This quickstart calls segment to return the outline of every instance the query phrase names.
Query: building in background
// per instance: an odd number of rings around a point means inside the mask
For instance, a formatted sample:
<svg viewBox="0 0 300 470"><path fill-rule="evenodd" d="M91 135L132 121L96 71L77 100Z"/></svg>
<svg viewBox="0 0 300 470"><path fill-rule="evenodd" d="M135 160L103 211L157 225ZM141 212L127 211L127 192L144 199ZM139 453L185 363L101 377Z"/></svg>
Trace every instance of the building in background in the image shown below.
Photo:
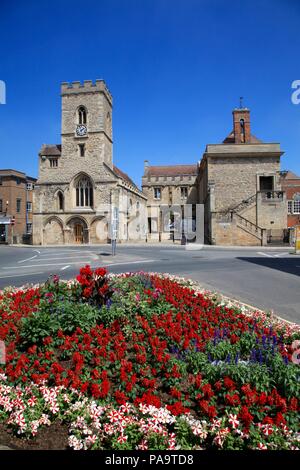
<svg viewBox="0 0 300 470"><path fill-rule="evenodd" d="M300 225L300 177L290 171L281 171L281 181L282 189L286 192L287 206L287 227L291 228L297 225Z"/></svg>
<svg viewBox="0 0 300 470"><path fill-rule="evenodd" d="M281 185L280 166L280 159L283 154L279 143L265 143L258 139L251 133L250 112L246 107L233 110L233 130L221 144L207 144L199 169L199 202L205 205L205 228L206 242L219 245L265 245L272 242L281 242L285 240L287 233L287 208L286 195Z"/></svg>
<svg viewBox="0 0 300 470"><path fill-rule="evenodd" d="M1 243L31 243L32 229L33 197L33 192L36 178L31 177L22 172L9 169L2 169L0 172L0 239Z"/></svg>
<svg viewBox="0 0 300 470"><path fill-rule="evenodd" d="M104 243L115 237L124 241L145 239L145 230L141 223L135 223L135 213L141 213L146 206L146 198L129 176L114 165L112 159L113 138L112 133L112 96L103 80L96 80L95 84L91 81L63 83L61 87L62 107L62 120L61 143L57 145L43 145L39 153L39 174L34 193L34 211L33 242L40 245L59 244L74 244Z"/></svg>
<svg viewBox="0 0 300 470"><path fill-rule="evenodd" d="M198 165L150 166L147 160L144 163L144 174L142 178L142 189L144 194L147 198L147 208L148 226L147 241L160 241L173 240L178 233L181 239L182 228L183 221L190 221L190 233L194 231L196 219L196 205L198 201L198 188L197 184L198 172ZM176 226L177 223L182 226Z"/></svg>

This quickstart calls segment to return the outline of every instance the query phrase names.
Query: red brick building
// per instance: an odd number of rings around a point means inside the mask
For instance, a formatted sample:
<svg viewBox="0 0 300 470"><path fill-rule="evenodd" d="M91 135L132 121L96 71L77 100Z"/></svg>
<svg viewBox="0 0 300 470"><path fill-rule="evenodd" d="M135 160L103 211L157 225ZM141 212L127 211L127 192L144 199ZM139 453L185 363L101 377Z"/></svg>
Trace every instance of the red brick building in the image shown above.
<svg viewBox="0 0 300 470"><path fill-rule="evenodd" d="M290 228L296 225L300 225L300 177L290 171L281 171L281 178L282 190L286 192L286 196L288 208L287 213L288 213L287 218L287 226Z"/></svg>
<svg viewBox="0 0 300 470"><path fill-rule="evenodd" d="M9 169L2 169L0 172L0 243L30 243L32 230L32 215L33 193L34 185L37 179L27 176L25 173ZM10 224L12 219L16 219L14 225Z"/></svg>

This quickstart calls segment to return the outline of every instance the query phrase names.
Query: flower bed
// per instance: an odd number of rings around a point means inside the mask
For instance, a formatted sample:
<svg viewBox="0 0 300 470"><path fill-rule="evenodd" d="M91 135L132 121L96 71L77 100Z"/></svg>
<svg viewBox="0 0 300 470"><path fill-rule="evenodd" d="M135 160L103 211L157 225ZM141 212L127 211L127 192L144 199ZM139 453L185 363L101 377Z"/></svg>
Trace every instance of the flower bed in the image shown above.
<svg viewBox="0 0 300 470"><path fill-rule="evenodd" d="M65 283L54 277L44 285L32 288L7 291L0 296L0 339L6 343L6 365L0 366L0 422L5 423L7 430L24 439L33 439L46 427L55 425L68 426L69 432L68 446L77 449L300 449L299 422L300 374L298 365L292 362L292 342L300 337L300 328L272 318L261 312L245 310L207 293L198 291L192 283L162 275L139 273L110 276L101 268L93 271L87 265L74 282Z"/></svg>

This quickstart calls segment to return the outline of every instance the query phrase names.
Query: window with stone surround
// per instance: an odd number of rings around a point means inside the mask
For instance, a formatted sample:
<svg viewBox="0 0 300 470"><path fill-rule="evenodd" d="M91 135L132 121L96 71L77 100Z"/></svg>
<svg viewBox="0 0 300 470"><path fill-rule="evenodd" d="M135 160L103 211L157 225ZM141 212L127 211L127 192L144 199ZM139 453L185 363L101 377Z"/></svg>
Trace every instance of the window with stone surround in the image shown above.
<svg viewBox="0 0 300 470"><path fill-rule="evenodd" d="M85 107L84 106L80 106L78 109L78 124L86 124L87 122L87 112Z"/></svg>
<svg viewBox="0 0 300 470"><path fill-rule="evenodd" d="M57 194L57 203L58 209L59 211L63 211L64 209L64 197L62 192L60 190Z"/></svg>
<svg viewBox="0 0 300 470"><path fill-rule="evenodd" d="M32 212L32 202L29 202L29 200L26 204L26 208L27 212Z"/></svg>
<svg viewBox="0 0 300 470"><path fill-rule="evenodd" d="M187 199L188 195L188 188L186 187L182 187L180 188L181 192L181 199Z"/></svg>
<svg viewBox="0 0 300 470"><path fill-rule="evenodd" d="M155 187L154 190L154 199L160 200L161 198L161 188L159 187Z"/></svg>
<svg viewBox="0 0 300 470"><path fill-rule="evenodd" d="M79 149L79 155L80 157L84 157L85 155L85 144L80 144L78 145Z"/></svg>
<svg viewBox="0 0 300 470"><path fill-rule="evenodd" d="M93 187L91 182L89 178L85 176L81 176L77 181L76 186L75 184L76 190L76 207L92 207L93 205Z"/></svg>
<svg viewBox="0 0 300 470"><path fill-rule="evenodd" d="M56 158L52 158L48 161L50 161L50 168L57 168L58 166L58 159Z"/></svg>

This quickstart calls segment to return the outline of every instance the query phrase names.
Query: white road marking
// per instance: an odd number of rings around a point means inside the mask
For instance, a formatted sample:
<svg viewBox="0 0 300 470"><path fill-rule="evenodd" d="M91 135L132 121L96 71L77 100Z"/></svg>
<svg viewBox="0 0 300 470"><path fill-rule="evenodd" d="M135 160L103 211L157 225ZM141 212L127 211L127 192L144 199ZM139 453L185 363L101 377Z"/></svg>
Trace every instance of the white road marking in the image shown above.
<svg viewBox="0 0 300 470"><path fill-rule="evenodd" d="M90 257L91 255L82 256L84 255L80 256L72 256L68 258L69 257L57 257L45 258L41 259L41 261L45 261L60 260L67 259L65 260L71 259L75 259L77 258L82 259L86 259L86 256Z"/></svg>
<svg viewBox="0 0 300 470"><path fill-rule="evenodd" d="M43 274L43 272L37 272L33 273L29 273L21 274L17 274L5 276L0 276L0 279L19 277L22 277L30 275L30 276L39 274Z"/></svg>
<svg viewBox="0 0 300 470"><path fill-rule="evenodd" d="M65 265L65 261L64 263L56 263L40 264L30 265L24 266L23 264L22 268L42 267L45 266L54 266ZM90 260L87 260L83 261L78 261L69 263L70 265L73 264L87 264L91 261ZM12 267L2 267L2 269L20 269L20 266L15 267L11 266Z"/></svg>
<svg viewBox="0 0 300 470"><path fill-rule="evenodd" d="M81 253L90 254L94 254L93 252L85 250L70 250L66 251L54 250L50 250L46 251L46 250L40 255L42 256L46 256L53 253L54 254L58 255L60 254Z"/></svg>
<svg viewBox="0 0 300 470"><path fill-rule="evenodd" d="M273 258L273 255L268 254L263 252L257 252L258 254L268 257Z"/></svg>
<svg viewBox="0 0 300 470"><path fill-rule="evenodd" d="M61 271L62 271L70 267L70 265L67 265L63 267L62 266Z"/></svg>
<svg viewBox="0 0 300 470"><path fill-rule="evenodd" d="M28 261L37 257L39 255L35 255L31 257L24 260L18 261L18 263L22 263Z"/></svg>
<svg viewBox="0 0 300 470"><path fill-rule="evenodd" d="M157 260L152 259L154 260L143 260L127 262L113 263L108 263L102 265L104 266L114 266L123 265L134 264L149 263L157 261Z"/></svg>

